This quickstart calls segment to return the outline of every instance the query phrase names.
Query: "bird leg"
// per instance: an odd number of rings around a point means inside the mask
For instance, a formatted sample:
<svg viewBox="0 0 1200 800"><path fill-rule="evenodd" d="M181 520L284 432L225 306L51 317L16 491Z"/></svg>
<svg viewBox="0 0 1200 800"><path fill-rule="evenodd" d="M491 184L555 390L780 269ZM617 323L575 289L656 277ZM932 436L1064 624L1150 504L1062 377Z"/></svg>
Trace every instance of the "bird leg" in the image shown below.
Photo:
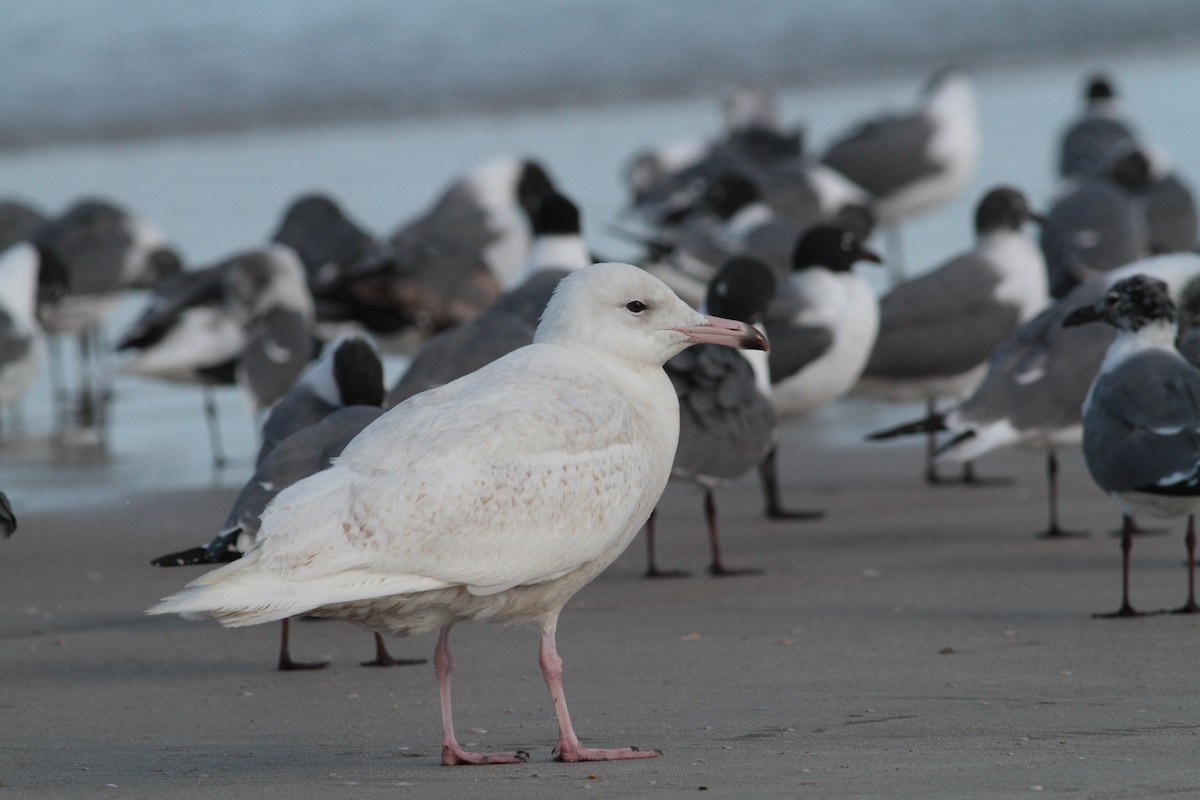
<svg viewBox="0 0 1200 800"><path fill-rule="evenodd" d="M825 512L818 510L789 510L782 507L780 503L777 464L776 466L777 446L772 446L759 465L759 474L766 501L766 516L771 519L813 520L823 518Z"/></svg>
<svg viewBox="0 0 1200 800"><path fill-rule="evenodd" d="M711 575L719 577L743 574L762 574L765 570L752 568L732 569L724 567L721 559L719 542L717 529L715 501L713 491L709 488L705 488L705 512L709 538L711 560L708 570Z"/></svg>
<svg viewBox="0 0 1200 800"><path fill-rule="evenodd" d="M555 638L556 618L542 628L539 652L539 663L553 702L559 729L559 739L554 751L555 760L566 762L595 761L604 761L655 757L662 754L660 750L640 750L635 747L606 749L596 748L586 748L581 745L571 723L562 684L562 661L557 652Z"/></svg>
<svg viewBox="0 0 1200 800"><path fill-rule="evenodd" d="M981 478L975 473L973 460L963 463L961 474L961 484L975 487L1004 486L1010 485L1014 482L1011 478L1001 477Z"/></svg>
<svg viewBox="0 0 1200 800"><path fill-rule="evenodd" d="M1195 558L1196 540L1194 514L1189 514L1185 539L1187 550L1188 588L1188 597L1184 606L1174 609L1172 613L1200 613L1200 605L1197 604L1195 596Z"/></svg>
<svg viewBox="0 0 1200 800"><path fill-rule="evenodd" d="M943 481L937 471L935 459L938 450L936 431L928 430L926 436L925 471L924 476L925 482L929 485L941 485ZM936 411L936 402L932 397L926 400L926 417L932 417Z"/></svg>
<svg viewBox="0 0 1200 800"><path fill-rule="evenodd" d="M1129 603L1129 587L1130 555L1135 525L1133 518L1126 514L1123 517L1121 544L1123 556L1122 579L1122 604L1116 612L1093 614L1093 618L1123 618L1144 616L1144 614L1135 610Z"/></svg>
<svg viewBox="0 0 1200 800"><path fill-rule="evenodd" d="M330 662L295 662L290 658L289 645L290 619L286 618L281 621L281 640L280 651L277 669L281 671L315 670L327 667Z"/></svg>
<svg viewBox="0 0 1200 800"><path fill-rule="evenodd" d="M903 282L905 277L904 256L901 230L898 223L894 223L882 227L885 240L885 250L887 254L887 263L889 276L893 287Z"/></svg>
<svg viewBox="0 0 1200 800"><path fill-rule="evenodd" d="M1049 528L1037 535L1038 537L1052 539L1082 537L1088 536L1086 532L1072 531L1061 528L1058 522L1058 479L1059 465L1055 450L1049 449L1047 457L1047 470L1049 513Z"/></svg>
<svg viewBox="0 0 1200 800"><path fill-rule="evenodd" d="M203 394L204 408L209 436L214 470L224 469L228 463L224 451L219 425L215 393L213 387L205 385L202 390Z"/></svg>
<svg viewBox="0 0 1200 800"><path fill-rule="evenodd" d="M452 625L447 625L440 629L434 655L434 664L438 682L442 724L442 763L447 766L462 765L500 764L522 763L528 760L529 754L524 751L490 753L471 752L463 750L457 742L453 727L451 704L451 676L455 663L448 646L448 638Z"/></svg>
<svg viewBox="0 0 1200 800"><path fill-rule="evenodd" d="M656 510L652 510L647 520L645 527L647 550L647 568L644 574L645 578L685 577L691 574L685 570L659 570L656 565L655 550L655 520Z"/></svg>
<svg viewBox="0 0 1200 800"><path fill-rule="evenodd" d="M384 667L418 665L426 663L427 659L422 658L410 659L397 659L391 656L388 652L382 636L378 632L374 632L374 637L376 652L375 658L371 661L361 662L361 666L368 667Z"/></svg>

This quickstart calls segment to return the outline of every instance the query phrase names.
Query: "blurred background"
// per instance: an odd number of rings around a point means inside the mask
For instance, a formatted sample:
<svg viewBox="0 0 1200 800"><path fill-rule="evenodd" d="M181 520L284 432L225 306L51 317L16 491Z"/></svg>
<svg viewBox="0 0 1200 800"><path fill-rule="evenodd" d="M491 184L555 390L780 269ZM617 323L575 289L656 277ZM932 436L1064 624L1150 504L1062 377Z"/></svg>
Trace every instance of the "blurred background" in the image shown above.
<svg viewBox="0 0 1200 800"><path fill-rule="evenodd" d="M848 0L832 3L815 0L659 0L650 4L639 0L447 0L435 3L385 0L217 0L179 5L146 0L50 0L8 6L0 35L6 78L0 85L0 143L7 147L87 140L351 121L402 119L447 112L493 112L713 94L738 81L790 87L874 78L899 71L926 71L949 60L982 69L1081 57L1105 60L1138 49L1194 45L1200 29L1200 8L1189 0L995 0L967 3L950 0Z"/></svg>
<svg viewBox="0 0 1200 800"><path fill-rule="evenodd" d="M82 196L102 195L149 219L175 245L189 268L267 241L287 203L305 191L327 192L370 232L383 236L422 210L461 172L495 156L526 155L539 158L582 209L585 236L597 255L632 259L637 249L608 228L630 199L624 173L635 152L676 140L720 135L722 98L742 84L775 90L782 121L803 127L805 147L818 153L835 133L873 113L909 107L929 74L950 62L968 68L977 82L982 151L970 185L957 200L913 221L904 231L907 268L917 274L971 243L971 211L984 189L999 182L1016 184L1039 206L1054 193L1057 136L1079 109L1086 75L1100 68L1114 76L1129 114L1185 178L1200 175L1200 104L1195 101L1200 75L1200 4L1192 0L906 0L707 2L703 0L539 0L412 2L385 0L225 0L180 4L146 0L48 0L5 5L0 32L0 194L55 214ZM203 480L240 485L248 470L212 475L195 390L137 381L117 383L108 469L70 475L52 451L40 446L9 447L0 466L6 485L28 508ZM816 423L822 435L860 442L862 431L911 414L891 406L887 411L823 409ZM233 431L247 460L254 450L254 432L235 392L222 396ZM34 440L48 427L47 389L38 385L25 401L24 423ZM119 331L146 302L134 291L115 316L110 329ZM403 365L389 362L389 383Z"/></svg>

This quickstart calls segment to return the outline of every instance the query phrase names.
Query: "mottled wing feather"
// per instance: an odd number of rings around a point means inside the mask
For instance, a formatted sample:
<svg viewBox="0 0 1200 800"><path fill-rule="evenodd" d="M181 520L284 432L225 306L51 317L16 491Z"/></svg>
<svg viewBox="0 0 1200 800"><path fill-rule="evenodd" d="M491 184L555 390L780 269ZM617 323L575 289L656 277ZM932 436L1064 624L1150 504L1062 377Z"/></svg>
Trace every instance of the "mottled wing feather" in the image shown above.
<svg viewBox="0 0 1200 800"><path fill-rule="evenodd" d="M256 557L259 569L286 573L291 581L355 571L385 577L409 575L425 584L464 585L482 593L510 586L552 580L598 557L612 540L612 530L624 530L649 509L610 508L612 493L629 494L629 487L652 484L641 442L629 441L629 408L623 399L596 390L579 364L552 346L534 346L467 378L417 396L386 413L350 444L334 467L282 492L266 513ZM454 396L457 419L446 419L441 401ZM499 377L507 383L503 400L498 400L489 379ZM583 385L567 389L561 375L574 371ZM456 546L448 551L442 537L452 530ZM540 534L553 532L554 548ZM535 417L527 410L535 403L540 411Z"/></svg>

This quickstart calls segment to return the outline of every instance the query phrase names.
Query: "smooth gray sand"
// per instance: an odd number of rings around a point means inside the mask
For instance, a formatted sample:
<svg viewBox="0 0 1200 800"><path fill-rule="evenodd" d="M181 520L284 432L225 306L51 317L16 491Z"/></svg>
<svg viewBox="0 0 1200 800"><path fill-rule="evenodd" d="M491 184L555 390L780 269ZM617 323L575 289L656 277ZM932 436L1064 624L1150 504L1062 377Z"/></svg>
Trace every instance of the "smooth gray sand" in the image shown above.
<svg viewBox="0 0 1200 800"><path fill-rule="evenodd" d="M761 518L758 484L748 479L718 493L728 566L765 566L766 575L710 579L699 493L672 484L660 508L660 565L693 569L692 578L645 581L642 539L568 605L558 637L573 717L585 744L659 747L662 759L568 766L550 761L555 719L537 665L534 631L465 624L455 628L455 711L460 740L483 749L528 749L532 761L518 766L443 768L439 762L439 718L432 666L364 670L373 647L368 633L338 622L306 621L292 626L296 658L330 657L332 666L319 672L276 673L277 625L234 630L141 613L199 572L151 568L149 558L209 538L233 499L233 489L140 496L107 508L23 515L17 536L0 543L0 797L422 797L651 797L698 793L715 797L1156 797L1200 794L1200 618L1164 615L1134 620L1092 620L1090 612L1114 610L1119 600L1118 511L1090 483L1075 452L1063 457L1063 522L1092 530L1091 538L1048 542L1031 536L1045 524L1043 461L1039 455L1008 451L979 463L980 474L1014 476L1013 485L995 488L928 488L919 482L920 450L916 444L832 447L801 426L785 430L782 464L788 502L829 512L820 523L773 523ZM1133 603L1146 610L1179 605L1186 589L1182 519L1165 535L1141 537L1133 548ZM431 656L434 638L390 642L396 656Z"/></svg>

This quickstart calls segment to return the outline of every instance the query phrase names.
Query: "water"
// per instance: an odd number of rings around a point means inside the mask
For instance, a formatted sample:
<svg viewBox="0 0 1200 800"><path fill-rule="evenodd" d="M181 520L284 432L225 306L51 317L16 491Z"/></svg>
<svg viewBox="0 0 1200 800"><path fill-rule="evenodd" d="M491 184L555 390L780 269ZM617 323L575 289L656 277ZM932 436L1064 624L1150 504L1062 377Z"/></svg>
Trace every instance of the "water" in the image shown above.
<svg viewBox="0 0 1200 800"><path fill-rule="evenodd" d="M703 95L582 105L513 107L504 113L460 112L386 120L326 121L320 124L150 138L70 142L0 151L0 190L54 212L87 192L106 195L152 219L177 244L190 264L199 265L266 240L291 197L314 188L332 193L366 227L382 235L422 208L460 171L498 154L527 153L540 157L583 210L586 235L597 252L616 259L633 255L628 245L605 230L625 201L620 172L632 152L646 145L719 131L719 91ZM1074 112L1083 75L1100 64L1116 75L1131 114L1187 177L1200 176L1200 106L1191 101L1200 71L1200 52L1162 47L1151 53L1129 52L977 68L984 147L978 172L963 198L905 228L905 245L913 271L925 270L971 241L971 206L986 188L1001 181L1023 187L1038 205L1045 205L1053 190L1052 159L1058 127ZM109 459L98 461L63 457L45 441L50 428L48 385L38 384L23 403L25 439L0 451L0 483L19 510L123 502L149 490L243 483L255 447L253 429L234 391L220 398L229 449L246 463L213 476L198 391L140 380L118 379ZM783 117L807 125L808 139L817 148L851 121L882 107L908 105L928 71L916 64L849 81L793 86L780 94ZM915 409L855 401L836 404L804 422L816 436L847 443L860 441L861 434L915 413ZM145 297L131 296L110 326L115 332L137 312ZM217 2L179 12L186 15L216 14L230 5ZM150 14L143 27L169 23L166 11ZM346 11L381 5L363 1L340 4ZM245 4L264 16L277 3ZM564 70L564 81L583 69L572 62ZM1042 4L1065 14L1071 3ZM21 5L16 28L33 12ZM14 82L4 81L0 93L8 100ZM860 13L881 3L849 4ZM399 373L400 362L390 362L390 378ZM111 6L146 8L132 0ZM13 35L6 21L0 40ZM265 38L271 27L254 28Z"/></svg>
<svg viewBox="0 0 1200 800"><path fill-rule="evenodd" d="M148 0L11 0L4 4L0 41L6 76L0 83L0 144L38 144L48 140L130 136L346 119L410 118L436 111L499 110L711 93L740 80L817 85L836 77L874 77L889 70L926 71L951 59L975 67L1094 54L1141 44L1191 43L1200 29L1200 7L1192 0L996 0L964 3L959 0L844 0L748 0L739 3L710 0L506 0L445 0L433 3L414 0L213 0L182 4Z"/></svg>

